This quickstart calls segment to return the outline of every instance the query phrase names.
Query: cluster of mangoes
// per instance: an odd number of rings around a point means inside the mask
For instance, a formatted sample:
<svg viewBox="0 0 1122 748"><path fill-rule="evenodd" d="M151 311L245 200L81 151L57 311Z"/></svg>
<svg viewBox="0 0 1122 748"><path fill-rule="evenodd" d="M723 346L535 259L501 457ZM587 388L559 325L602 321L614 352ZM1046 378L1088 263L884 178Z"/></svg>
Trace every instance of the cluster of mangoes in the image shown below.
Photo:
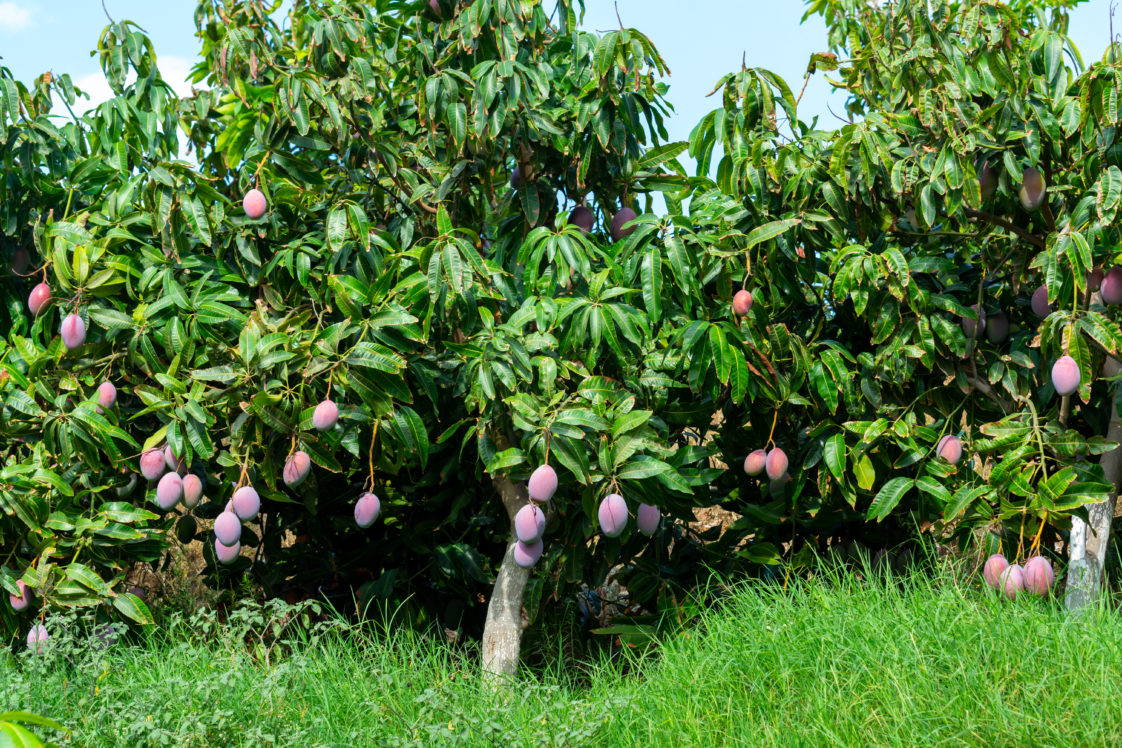
<svg viewBox="0 0 1122 748"><path fill-rule="evenodd" d="M1003 593L1008 599L1014 599L1024 591L1040 597L1047 595L1055 579L1054 571L1051 563L1042 556L1031 556L1023 565L1011 564L1003 554L993 554L986 561L983 568L983 578L988 586Z"/></svg>
<svg viewBox="0 0 1122 748"><path fill-rule="evenodd" d="M181 503L189 510L197 506L203 496L204 484L200 476L189 473L183 460L176 456L169 443L161 448L147 449L139 458L139 472L149 483L155 483L155 503L166 512ZM222 564L232 563L239 555L242 523L256 518L260 508L260 495L249 484L236 487L232 497L214 524L216 556ZM70 313L63 317L59 333L67 350L79 349L86 341L86 324L78 313ZM305 452L296 450L287 459L281 475L287 487L293 488L302 483L310 472L311 460ZM380 500L371 492L361 494L354 507L355 523L362 528L370 527L380 514ZM339 407L330 399L324 399L314 410L312 424L315 429L325 431L335 427L339 417ZM264 193L254 187L244 195L242 203L246 217L257 221L265 215L268 205ZM28 298L28 307L33 316L38 316L52 300L51 287L42 281L33 288ZM118 394L116 385L106 380L98 386L96 410L101 414L115 405ZM136 479L134 474L127 485L118 488L118 495L124 497L135 487ZM12 607L20 611L27 606L25 598L12 596Z"/></svg>
<svg viewBox="0 0 1122 748"><path fill-rule="evenodd" d="M609 233L613 241L618 241L632 234L637 227L631 223L639 216L631 207L624 206L612 216L609 227ZM567 223L576 226L584 235L591 234L596 221L594 212L583 202L570 212ZM511 174L510 185L512 189L518 189L524 184L520 165L516 166Z"/></svg>
<svg viewBox="0 0 1122 748"><path fill-rule="evenodd" d="M968 338L980 337L984 332L991 343L1000 344L1007 338L1010 328L1008 316L1003 311L989 312L976 304L971 307L978 319L962 318L962 328ZM1094 268L1086 273L1086 284L1090 292L1098 292L1105 305L1122 305L1122 266L1115 265L1108 270ZM1031 213L1043 208L1047 192L1046 180L1039 170L1030 167L1023 170L1018 195L1022 208ZM1070 355L1064 354L1054 362L1051 372L1051 381L1058 396L1068 396L1077 391L1082 383L1078 364ZM982 198L988 200L995 193L999 176L995 167L983 161L978 172ZM1030 308L1040 318L1047 318L1052 311L1049 301L1049 289L1045 283L1035 289L1030 300Z"/></svg>
<svg viewBox="0 0 1122 748"><path fill-rule="evenodd" d="M758 449L748 454L743 463L744 472L750 476L755 477L765 472L770 482L769 487L773 495L777 495L791 478L788 473L789 459L785 452L782 448L776 447L770 450Z"/></svg>
<svg viewBox="0 0 1122 748"><path fill-rule="evenodd" d="M513 559L520 567L529 568L540 559L544 549L542 538L546 528L546 517L539 504L550 502L558 487L558 477L556 471L547 463L533 470L527 485L529 502L518 510L513 521L516 540ZM627 526L629 515L627 504L621 495L613 493L606 496L599 505L597 519L601 532L607 537L618 537ZM639 505L636 515L637 525L640 531L647 536L652 536L657 528L662 515L656 506L643 503Z"/></svg>

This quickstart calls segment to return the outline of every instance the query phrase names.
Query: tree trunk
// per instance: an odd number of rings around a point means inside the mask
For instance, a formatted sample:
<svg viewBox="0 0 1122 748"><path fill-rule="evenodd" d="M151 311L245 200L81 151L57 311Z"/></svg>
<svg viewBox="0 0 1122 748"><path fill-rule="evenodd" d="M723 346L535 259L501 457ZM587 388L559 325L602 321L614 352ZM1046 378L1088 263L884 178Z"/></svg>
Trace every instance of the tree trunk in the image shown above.
<svg viewBox="0 0 1122 748"><path fill-rule="evenodd" d="M1089 523L1073 516L1069 544L1069 562L1064 606L1070 611L1077 612L1095 601L1099 596L1103 583L1105 558L1109 542L1111 526L1119 488L1122 483L1122 445L1099 457L1106 480L1113 488L1110 499L1088 506ZM1122 443L1122 424L1113 395L1109 400L1111 413L1106 440ZM1102 373L1103 378L1116 376L1122 370L1122 366L1117 359L1108 357L1104 363Z"/></svg>
<svg viewBox="0 0 1122 748"><path fill-rule="evenodd" d="M514 517L518 510L528 502L528 494L525 486L515 483L504 477L493 479L493 484L498 491L507 510L511 526L511 536L489 601L482 643L482 666L485 675L497 680L510 679L515 675L519 661L522 630L522 610L524 590L530 575L530 570L517 566L513 557L516 541L513 535Z"/></svg>

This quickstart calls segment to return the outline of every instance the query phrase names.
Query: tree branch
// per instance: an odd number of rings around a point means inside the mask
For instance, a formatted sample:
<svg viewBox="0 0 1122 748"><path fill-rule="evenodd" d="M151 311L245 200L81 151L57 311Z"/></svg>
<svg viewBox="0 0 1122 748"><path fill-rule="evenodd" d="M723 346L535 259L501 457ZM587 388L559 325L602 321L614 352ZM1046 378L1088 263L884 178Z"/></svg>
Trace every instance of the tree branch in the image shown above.
<svg viewBox="0 0 1122 748"><path fill-rule="evenodd" d="M985 221L993 225L1007 229L1026 241L1042 249L1046 247L1046 243L1044 239L1025 230L1005 219L987 212L968 208L964 208L965 213L972 218L977 218Z"/></svg>

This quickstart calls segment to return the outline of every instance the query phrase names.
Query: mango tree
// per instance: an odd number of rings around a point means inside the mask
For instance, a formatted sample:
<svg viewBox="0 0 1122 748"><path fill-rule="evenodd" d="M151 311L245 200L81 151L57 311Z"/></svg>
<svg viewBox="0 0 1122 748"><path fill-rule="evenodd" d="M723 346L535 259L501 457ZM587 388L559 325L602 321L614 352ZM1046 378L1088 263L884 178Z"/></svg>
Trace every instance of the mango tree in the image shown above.
<svg viewBox="0 0 1122 748"><path fill-rule="evenodd" d="M100 59L115 96L83 117L50 118L52 104L75 102L70 80L45 77L30 89L0 75L5 172L0 201L5 251L16 252L2 361L6 373L0 439L6 461L0 485L0 586L32 607L113 605L140 623L151 620L145 604L122 588L129 563L157 560L172 529L182 541L205 543L209 579L222 587L247 572L271 595L358 590L361 604L400 603L415 621L483 629L483 665L495 674L515 671L522 629L543 604L623 564L634 604L655 607L673 600L698 572L699 544L681 529L695 505L712 503L709 484L719 472L708 436L721 412L753 391L730 302L732 287L717 229L730 219L685 214L681 202L693 188L675 159L688 145L666 142L665 64L644 34L625 28L599 36L578 30L580 5L562 0L551 15L539 2L378 2L300 2L286 13L262 2L200 2L195 15L202 48L191 97L178 101L160 77L155 53L139 29L125 21L109 25L99 41ZM532 472L548 464L556 476L556 492L526 487ZM667 192L668 216L651 215L652 192ZM542 515L515 527L531 496ZM25 621L6 606L1 619L9 632ZM706 211L744 213L732 203L705 202ZM24 303L39 281L49 286L49 298Z"/></svg>
<svg viewBox="0 0 1122 748"><path fill-rule="evenodd" d="M782 544L800 560L854 538L890 546L918 529L1020 559L1041 553L1068 553L1067 605L1079 608L1099 587L1122 466L1117 386L1122 268L1116 219L1122 194L1117 127L1118 71L1116 47L1087 67L1067 36L1069 2L954 2L871 4L855 0L809 0L807 14L821 14L829 31L828 48L809 61L807 75L824 74L846 95L845 122L833 130L799 119L795 89L763 68L748 68L722 79L723 105L699 123L689 142L701 173L716 172L708 200L736 202L744 210L724 232L739 234L743 267L757 294L752 312L770 320L766 335L750 339L748 365L766 386L739 416L748 426L726 451L784 448L793 482L772 481L759 500L751 479L730 505L746 513L744 532ZM745 470L764 471L760 457Z"/></svg>

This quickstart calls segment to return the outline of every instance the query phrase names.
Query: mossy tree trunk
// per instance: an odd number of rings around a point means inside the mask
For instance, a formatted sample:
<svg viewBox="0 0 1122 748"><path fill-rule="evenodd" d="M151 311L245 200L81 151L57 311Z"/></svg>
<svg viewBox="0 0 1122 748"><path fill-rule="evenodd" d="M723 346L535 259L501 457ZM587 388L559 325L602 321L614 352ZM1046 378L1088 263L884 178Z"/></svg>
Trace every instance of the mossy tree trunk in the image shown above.
<svg viewBox="0 0 1122 748"><path fill-rule="evenodd" d="M1099 597L1103 586L1105 557L1109 544L1111 526L1119 489L1122 485L1122 445L1102 455L1100 460L1106 479L1114 488L1109 500L1093 504L1088 507L1088 523L1077 517L1073 517L1069 544L1069 562L1066 586L1065 605L1068 610L1078 612ZM1106 439L1122 444L1122 419L1119 415L1116 399L1112 397L1108 399L1111 409L1111 414ZM1104 378L1116 377L1122 370L1122 366L1117 359L1107 358L1103 366L1102 374Z"/></svg>

